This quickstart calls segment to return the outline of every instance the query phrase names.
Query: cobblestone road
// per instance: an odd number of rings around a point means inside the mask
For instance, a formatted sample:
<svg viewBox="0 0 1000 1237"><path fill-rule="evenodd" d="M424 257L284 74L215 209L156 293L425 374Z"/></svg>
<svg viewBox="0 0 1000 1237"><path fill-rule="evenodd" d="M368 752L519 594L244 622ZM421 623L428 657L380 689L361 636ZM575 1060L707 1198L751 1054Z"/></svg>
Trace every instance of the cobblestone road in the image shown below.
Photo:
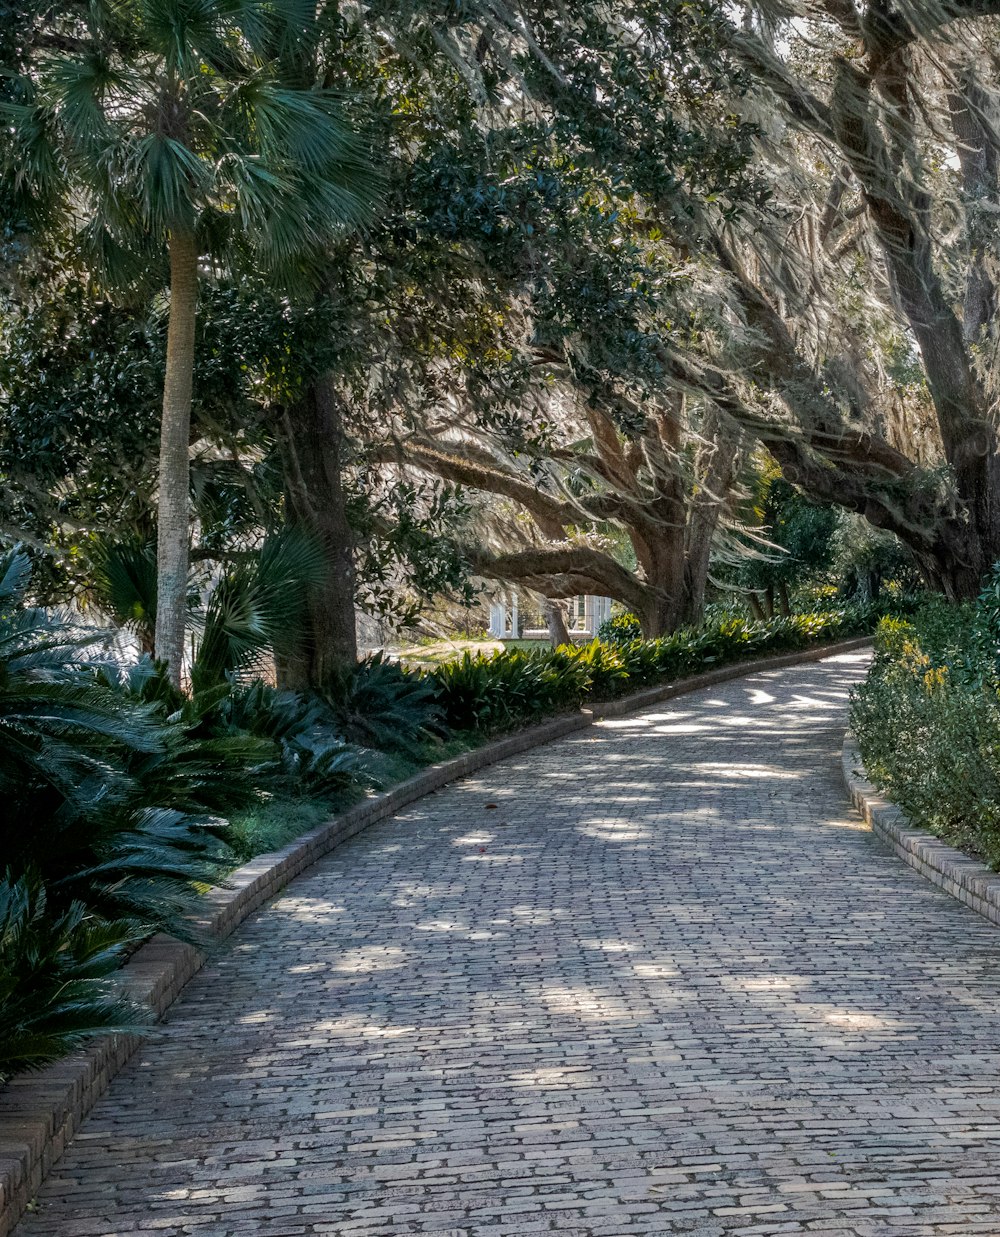
<svg viewBox="0 0 1000 1237"><path fill-rule="evenodd" d="M18 1237L129 1234L261 1235L522 1234L873 1235L1000 1234L1000 939L996 930L877 848L848 808L837 769L849 685L862 674L863 657L846 655L814 666L758 674L564 740L440 792L340 849L249 922L194 982L134 1064L117 1079L51 1177Z"/></svg>

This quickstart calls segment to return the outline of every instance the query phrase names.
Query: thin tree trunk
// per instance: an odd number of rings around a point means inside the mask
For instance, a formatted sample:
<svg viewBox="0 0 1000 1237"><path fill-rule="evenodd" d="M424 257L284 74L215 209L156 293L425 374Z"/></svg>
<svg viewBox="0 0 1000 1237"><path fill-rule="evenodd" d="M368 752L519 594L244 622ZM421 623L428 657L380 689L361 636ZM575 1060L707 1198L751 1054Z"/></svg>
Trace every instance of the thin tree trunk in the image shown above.
<svg viewBox="0 0 1000 1237"><path fill-rule="evenodd" d="M747 602L754 620L760 622L765 621L765 615L760 603L758 596L753 592L748 592L746 595Z"/></svg>
<svg viewBox="0 0 1000 1237"><path fill-rule="evenodd" d="M551 599L546 602L545 610L550 642L553 648L572 643L567 625L565 611L561 602L555 599Z"/></svg>
<svg viewBox="0 0 1000 1237"><path fill-rule="evenodd" d="M347 516L347 505L342 476L345 463L345 441L342 404L332 372L320 376L306 391L303 399L284 416L284 457L286 490L292 519L318 539L324 548L327 570L325 581L310 599L308 625L299 656L283 659L278 668L281 685L289 688L320 687L335 668L357 660L353 534Z"/></svg>
<svg viewBox="0 0 1000 1237"><path fill-rule="evenodd" d="M781 613L785 618L791 616L791 605L787 585L784 581L778 581L778 596Z"/></svg>
<svg viewBox="0 0 1000 1237"><path fill-rule="evenodd" d="M197 249L193 231L173 231L169 239L170 273L170 304L162 412L158 483L157 597L155 632L155 656L166 664L169 679L178 688L181 682L186 620L189 560L189 524L190 520L189 473L190 421L198 288Z"/></svg>

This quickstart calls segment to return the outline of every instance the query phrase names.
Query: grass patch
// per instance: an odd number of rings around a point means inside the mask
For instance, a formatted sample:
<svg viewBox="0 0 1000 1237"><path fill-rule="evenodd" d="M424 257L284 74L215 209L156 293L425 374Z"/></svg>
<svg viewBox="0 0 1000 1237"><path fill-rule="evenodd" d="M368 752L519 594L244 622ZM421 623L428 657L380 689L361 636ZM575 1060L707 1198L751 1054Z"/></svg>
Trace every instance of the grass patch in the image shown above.
<svg viewBox="0 0 1000 1237"><path fill-rule="evenodd" d="M321 801L287 798L274 798L245 811L231 815L228 835L238 866L259 855L280 849L296 838L330 818L333 813L330 805Z"/></svg>

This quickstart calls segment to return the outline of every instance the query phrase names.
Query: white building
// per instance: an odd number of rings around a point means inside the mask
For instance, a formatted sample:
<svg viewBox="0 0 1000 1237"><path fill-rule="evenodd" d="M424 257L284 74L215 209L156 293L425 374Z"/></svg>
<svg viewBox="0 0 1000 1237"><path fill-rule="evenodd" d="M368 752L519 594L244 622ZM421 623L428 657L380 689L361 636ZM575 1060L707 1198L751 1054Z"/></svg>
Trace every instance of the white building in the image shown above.
<svg viewBox="0 0 1000 1237"><path fill-rule="evenodd" d="M490 604L489 635L498 640L535 639L548 639L549 631L535 605L521 597L515 589L498 595ZM568 599L566 619L571 638L583 642L596 638L600 627L611 615L612 598L589 595L581 595Z"/></svg>

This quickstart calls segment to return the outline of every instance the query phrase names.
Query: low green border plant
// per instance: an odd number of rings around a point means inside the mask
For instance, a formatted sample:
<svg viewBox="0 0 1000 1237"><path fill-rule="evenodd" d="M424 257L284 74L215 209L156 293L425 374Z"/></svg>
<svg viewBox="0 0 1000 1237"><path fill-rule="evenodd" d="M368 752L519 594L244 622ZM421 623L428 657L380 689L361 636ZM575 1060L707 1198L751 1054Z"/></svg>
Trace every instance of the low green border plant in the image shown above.
<svg viewBox="0 0 1000 1237"><path fill-rule="evenodd" d="M658 639L620 638L635 629L631 624L613 619L615 640L530 652L517 649L477 657L467 653L461 658L421 673L435 684L445 723L452 731L475 730L497 733L579 705L589 700L606 700L732 662L870 633L885 611L909 613L917 603L904 597L881 604L847 605L828 610L758 621L729 615L700 627L683 629Z"/></svg>
<svg viewBox="0 0 1000 1237"><path fill-rule="evenodd" d="M867 679L853 693L851 721L868 776L914 823L979 856L996 868L1000 867L1000 611L1000 572L994 572L977 605L950 605L938 598L929 598L911 617L884 617L876 629L874 658Z"/></svg>

